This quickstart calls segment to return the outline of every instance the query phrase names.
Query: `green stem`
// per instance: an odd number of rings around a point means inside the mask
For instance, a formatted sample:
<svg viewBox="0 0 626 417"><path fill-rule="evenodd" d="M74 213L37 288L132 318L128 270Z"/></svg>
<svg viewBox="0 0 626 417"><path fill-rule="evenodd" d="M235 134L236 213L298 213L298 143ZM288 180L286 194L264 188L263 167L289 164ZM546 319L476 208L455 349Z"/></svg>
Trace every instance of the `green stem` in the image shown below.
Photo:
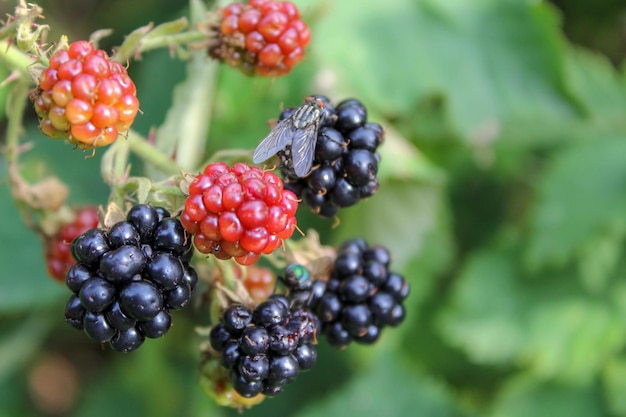
<svg viewBox="0 0 626 417"><path fill-rule="evenodd" d="M23 117L28 95L29 85L24 82L18 82L11 92L10 99L7 106L8 108L8 116L6 142L6 148L5 150L7 162L10 167L17 164L19 152L19 137L21 132Z"/></svg>
<svg viewBox="0 0 626 417"><path fill-rule="evenodd" d="M4 63L9 69L19 72L21 76L25 79L31 80L27 68L34 63L33 61L29 56L25 54L16 47L10 44L6 41L0 41L0 62Z"/></svg>
<svg viewBox="0 0 626 417"><path fill-rule="evenodd" d="M17 209L25 225L41 235L41 231L34 219L35 213L35 209L28 204L24 194L28 185L21 175L18 162L20 150L19 147L19 139L22 129L23 117L28 95L29 85L21 80L14 87L10 94L7 106L7 124L6 145L5 152L9 175L11 193Z"/></svg>
<svg viewBox="0 0 626 417"><path fill-rule="evenodd" d="M188 32L152 37L141 41L140 45L139 52L145 52L150 50L178 45L182 45L202 41L206 39L206 35L196 31L190 31Z"/></svg>
<svg viewBox="0 0 626 417"><path fill-rule="evenodd" d="M174 160L147 142L141 135L130 129L127 139L130 151L134 153L144 161L148 162L167 175L176 175L180 173L180 169Z"/></svg>

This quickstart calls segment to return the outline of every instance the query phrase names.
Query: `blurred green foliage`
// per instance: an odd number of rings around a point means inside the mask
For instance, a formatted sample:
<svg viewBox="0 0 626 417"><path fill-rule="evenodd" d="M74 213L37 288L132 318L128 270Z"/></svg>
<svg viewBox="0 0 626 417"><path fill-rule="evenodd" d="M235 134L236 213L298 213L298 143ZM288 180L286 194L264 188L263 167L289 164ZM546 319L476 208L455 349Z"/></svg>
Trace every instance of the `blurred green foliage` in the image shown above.
<svg viewBox="0 0 626 417"><path fill-rule="evenodd" d="M600 11L588 18L586 2L562 2L566 18L550 3L526 0L465 0L323 1L301 0L297 2L312 28L313 38L306 60L288 76L276 80L251 79L223 66L218 73L207 151L253 147L267 133L267 120L276 117L280 107L297 105L308 93L325 93L334 101L354 96L366 103L372 120L385 125L388 142L382 147L381 188L373 198L341 213L338 228L303 211L299 214L301 226L319 229L324 243L335 244L357 235L392 248L393 266L412 282L407 321L398 329L387 329L375 347L352 346L338 353L321 342L317 367L302 376L281 395L243 413L247 415L320 416L356 413L360 416L478 416L509 417L626 415L626 243L626 75L623 69L623 37L614 22L626 9L619 1L602 1ZM208 324L206 310L177 313L171 333L127 356L101 350L62 322L66 290L46 277L40 241L20 223L2 173L0 279L0 416L70 415L75 416L231 416L238 412L217 407L196 385L199 342L193 326ZM54 40L61 32L78 39L101 27L115 27L110 45L119 44L127 32L150 21L159 23L187 14L183 4L163 0L137 1L41 0ZM36 146L22 158L25 171L54 173L71 185L72 202L104 204L109 193L99 177L98 158L87 160L68 145L45 139L38 133L32 111L24 138ZM166 50L147 53L131 66L143 112L135 125L143 135L161 124L172 101L173 87L185 78L185 64L170 57ZM55 408L55 401L43 397L47 387L61 389L71 408ZM42 364L57 364L56 372L41 375ZM78 386L63 385L68 373L80 382ZM584 49L567 38L562 26L575 41L597 50Z"/></svg>

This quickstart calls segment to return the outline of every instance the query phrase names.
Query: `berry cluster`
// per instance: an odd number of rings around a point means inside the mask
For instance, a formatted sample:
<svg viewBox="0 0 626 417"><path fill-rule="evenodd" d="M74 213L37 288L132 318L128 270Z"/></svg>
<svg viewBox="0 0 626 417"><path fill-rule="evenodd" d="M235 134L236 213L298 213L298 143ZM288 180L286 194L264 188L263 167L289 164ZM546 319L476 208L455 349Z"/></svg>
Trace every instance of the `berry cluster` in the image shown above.
<svg viewBox="0 0 626 417"><path fill-rule="evenodd" d="M165 335L171 324L170 310L180 309L187 304L198 279L195 271L188 263L193 253L190 239L178 219L171 217L165 209L144 205L136 205L128 212L126 220L116 223L109 230L94 228L77 237L72 244L71 251L77 262L67 273L66 284L73 293L66 305L65 320L76 329L83 329L93 339L99 342L108 342L114 350L128 352L137 349L147 338L155 338Z"/></svg>
<svg viewBox="0 0 626 417"><path fill-rule="evenodd" d="M135 85L128 75L126 70L120 63L111 61L104 50L96 50L92 44L86 41L79 41L71 43L68 48L56 51L49 59L49 67L43 70L38 81L38 88L33 97L35 109L40 119L40 129L45 135L55 138L64 138L83 149L88 149L109 145L117 139L119 133L129 129L134 120L139 108Z"/></svg>
<svg viewBox="0 0 626 417"><path fill-rule="evenodd" d="M318 319L309 310L302 308L293 311L289 309L290 300L284 296L275 295L257 306L253 311L240 304L233 305L224 312L222 320L211 329L210 336L211 347L220 354L222 365L229 370L231 382L235 391L244 397L249 398L261 393L270 396L276 395L284 389L285 385L294 381L300 371L311 369L316 362L317 352L313 345L319 324Z"/></svg>
<svg viewBox="0 0 626 417"><path fill-rule="evenodd" d="M219 40L217 46L210 49L210 55L225 62L231 66L238 68L247 75L276 76L287 74L304 56L304 49L310 41L310 32L308 26L301 20L297 6L288 1L266 0L250 0L248 4L240 3L232 3L223 9L221 24L219 30Z"/></svg>
<svg viewBox="0 0 626 417"><path fill-rule="evenodd" d="M99 221L97 208L89 206L76 210L74 219L71 223L67 223L62 226L56 234L45 241L45 258L48 272L51 277L57 281L64 282L67 271L76 263L71 254L70 249L72 241L78 236L90 229L97 228Z"/></svg>
<svg viewBox="0 0 626 417"><path fill-rule="evenodd" d="M403 276L389 270L390 254L387 249L381 246L369 247L363 239L357 238L345 242L340 248L333 266L333 272L328 282L315 281L312 291L310 306L322 322L322 331L331 345L341 348L346 346L353 340L359 343L370 344L377 340L383 327L388 325L397 326L404 320L405 314L403 303L409 292L409 283Z"/></svg>
<svg viewBox="0 0 626 417"><path fill-rule="evenodd" d="M189 185L189 193L181 217L181 221L186 230L194 235L194 244L201 253L212 253L219 259L234 258L239 264L249 265L257 261L263 253L269 254L282 245L283 240L291 237L296 226L297 197L290 190L284 190L282 180L274 174L243 163L236 163L232 168L222 162L216 162L208 165Z"/></svg>
<svg viewBox="0 0 626 417"><path fill-rule="evenodd" d="M352 206L362 199L372 196L378 189L377 171L380 158L377 148L383 141L384 135L382 127L376 123L367 122L367 111L361 102L355 99L344 100L334 107L325 96L312 96L318 98L324 103L323 116L316 140L314 168L306 177L300 178L294 174L290 165L284 161L290 161L283 150L277 154L282 160L281 171L285 179L285 188L292 190L298 197L302 197L304 201L314 212L323 217L333 217L339 208ZM279 121L288 117L296 108L287 108L280 114Z"/></svg>

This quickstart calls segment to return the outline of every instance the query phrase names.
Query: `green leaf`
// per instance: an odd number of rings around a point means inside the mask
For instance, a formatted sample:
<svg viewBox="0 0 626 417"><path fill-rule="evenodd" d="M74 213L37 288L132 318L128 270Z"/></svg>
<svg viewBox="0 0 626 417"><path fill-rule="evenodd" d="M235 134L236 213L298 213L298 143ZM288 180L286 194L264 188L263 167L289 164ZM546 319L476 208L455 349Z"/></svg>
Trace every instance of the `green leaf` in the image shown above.
<svg viewBox="0 0 626 417"><path fill-rule="evenodd" d="M381 113L410 118L418 101L443 93L454 126L466 138L481 134L486 128L498 130L509 119L522 118L535 121L558 118L570 120L579 116L579 105L563 80L563 47L558 21L549 5L539 2L486 0L475 2L455 0L402 0L391 2L381 0L364 2L346 0L332 3L328 13L313 29L312 49L317 60L336 77L337 85L360 98Z"/></svg>
<svg viewBox="0 0 626 417"><path fill-rule="evenodd" d="M614 415L626 415L626 397L623 395L626 390L626 358L622 355L609 360L603 370L602 378L605 396L610 412Z"/></svg>
<svg viewBox="0 0 626 417"><path fill-rule="evenodd" d="M369 244L381 244L387 246L393 255L393 265L397 268L401 268L410 260L420 254L436 232L445 232L445 207L440 186L420 184L410 181L387 181L382 183L377 193L366 201L362 201L349 209L342 209L339 213L340 225L334 238L336 243L358 236L365 238Z"/></svg>
<svg viewBox="0 0 626 417"><path fill-rule="evenodd" d="M404 366L396 361L381 358L370 368L353 378L351 382L327 397L318 399L315 403L299 413L297 417L356 415L360 417L399 416L420 415L432 417L457 416L462 415L453 402L451 397L442 387L425 376L411 372Z"/></svg>
<svg viewBox="0 0 626 417"><path fill-rule="evenodd" d="M535 417L539 416L562 417L584 417L604 415L603 405L595 390L591 387L581 387L552 383L542 383L532 378L526 378L522 377L507 384L498 396L488 417Z"/></svg>
<svg viewBox="0 0 626 417"><path fill-rule="evenodd" d="M522 349L526 337L522 314L524 310L523 302L516 295L522 292L517 271L510 254L485 251L470 257L465 263L460 273L449 305L442 315L439 324L444 335L453 345L463 348L472 361L479 363L504 364L514 361Z"/></svg>
<svg viewBox="0 0 626 417"><path fill-rule="evenodd" d="M590 142L579 143L565 150L556 156L537 185L538 201L531 220L532 229L528 247L527 259L530 266L536 269L548 266L562 266L586 249L587 242L604 234L609 230L622 232L618 239L612 238L616 245L621 245L626 228L623 214L626 210L626 196L623 191L626 184L626 136L621 137L608 137Z"/></svg>
<svg viewBox="0 0 626 417"><path fill-rule="evenodd" d="M583 290L574 273L568 271L554 272L532 279L523 275L519 258L519 241L509 238L501 246L482 251L470 257L462 270L452 296L451 302L441 315L440 324L444 336L454 345L462 348L473 361L484 364L511 365L521 366L537 376L565 381L586 383L593 379L606 360L620 350L626 340L625 320L617 311L616 306L601 298L590 297Z"/></svg>
<svg viewBox="0 0 626 417"><path fill-rule="evenodd" d="M377 149L381 157L381 161L377 175L380 182L386 179L401 179L432 184L442 184L445 179L444 172L426 157L410 142L390 126L386 126L384 144Z"/></svg>
<svg viewBox="0 0 626 417"><path fill-rule="evenodd" d="M621 350L626 340L625 321L605 302L573 297L552 297L552 300L543 300L528 312L528 337L523 347L522 361L529 362L535 374L548 378L556 377L571 382L594 380L595 374L604 366L606 360Z"/></svg>
<svg viewBox="0 0 626 417"><path fill-rule="evenodd" d="M626 109L626 83L624 79L624 73L619 74L605 56L573 47L566 55L566 80L575 95L579 97L592 121L596 123L621 126L622 130L626 127L623 116Z"/></svg>
<svg viewBox="0 0 626 417"><path fill-rule="evenodd" d="M570 143L582 140L595 140L601 137L618 135L622 137L626 135L626 118L622 117L626 110L626 73L617 71L606 58L600 55L568 45L564 58L564 81L577 99L582 111L580 117L574 120L552 118L530 120L521 118L512 121L503 127L502 136L507 140L496 142L501 146L544 146L561 143Z"/></svg>

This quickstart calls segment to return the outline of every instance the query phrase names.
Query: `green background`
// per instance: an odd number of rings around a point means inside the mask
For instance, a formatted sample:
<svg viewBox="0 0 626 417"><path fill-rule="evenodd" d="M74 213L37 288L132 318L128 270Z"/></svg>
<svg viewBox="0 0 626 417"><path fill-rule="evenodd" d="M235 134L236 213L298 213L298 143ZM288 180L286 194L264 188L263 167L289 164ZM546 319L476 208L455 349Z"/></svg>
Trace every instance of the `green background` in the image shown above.
<svg viewBox="0 0 626 417"><path fill-rule="evenodd" d="M306 59L289 76L273 80L248 78L227 67L220 67L213 99L212 121L206 144L208 154L223 149L252 149L267 130L267 120L276 117L281 105L296 106L306 94L324 93L334 101L356 96L367 105L370 120L383 124L387 133L379 175L382 187L374 197L340 213L338 227L303 210L298 215L301 226L319 229L324 244L337 244L356 235L393 250L392 268L408 277L412 286L404 325L386 331L374 347L354 346L338 352L320 342L317 367L299 376L282 394L242 413L246 416L336 416L352 413L361 416L626 416L626 95L624 19L626 8L619 0L542 2L526 0L302 0L297 2L313 32ZM40 241L22 225L8 190L5 159L0 161L0 416L235 416L237 411L216 406L197 385L199 337L193 327L208 324L208 311L191 309L174 314L174 326L164 339L150 341L133 354L121 355L99 347L63 323L63 305L70 292L46 276ZM189 13L183 3L168 1L112 1L52 0L40 2L52 31L49 40L66 33L71 40L84 38L98 28L114 28L114 34L102 42L107 48L121 43L124 35L149 22L161 23ZM37 131L34 111L28 111L24 140L35 147L21 158L24 171L34 176L52 172L71 186L71 202L105 204L109 191L99 176L99 156L89 160L66 144L46 139ZM137 85L142 112L134 126L142 134L161 124L171 103L174 86L186 78L185 64L163 51L154 51L131 63L130 72ZM67 410L42 399L38 383L48 387L54 398L66 400ZM2 2L0 11L9 12L12 5Z"/></svg>

